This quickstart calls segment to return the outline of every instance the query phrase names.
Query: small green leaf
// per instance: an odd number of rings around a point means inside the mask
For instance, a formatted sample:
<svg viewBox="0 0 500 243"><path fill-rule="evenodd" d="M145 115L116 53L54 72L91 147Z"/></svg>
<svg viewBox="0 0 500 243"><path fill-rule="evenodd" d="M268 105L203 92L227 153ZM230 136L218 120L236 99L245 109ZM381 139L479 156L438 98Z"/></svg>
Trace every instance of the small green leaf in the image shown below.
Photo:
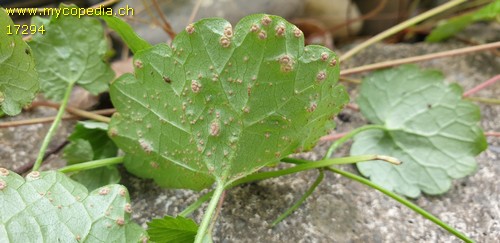
<svg viewBox="0 0 500 243"><path fill-rule="evenodd" d="M469 25L475 22L494 19L500 15L500 0L495 0L495 1L476 11L472 13L466 14L448 19L437 26L426 38L426 42L438 42L447 39L464 29Z"/></svg>
<svg viewBox="0 0 500 243"><path fill-rule="evenodd" d="M77 124L73 132L68 139L71 142L65 148L63 152L63 156L70 165L73 164L114 157L118 154L118 149L112 140L108 137L107 132L108 125L106 123L90 121L84 121ZM121 178L120 174L116 166L107 166L107 167L92 169L79 172L70 176L74 180L79 182L86 186L90 190L109 184L118 183Z"/></svg>
<svg viewBox="0 0 500 243"><path fill-rule="evenodd" d="M117 147L107 134L107 129L108 125L106 123L90 121L84 121L77 124L73 132L69 137L70 144L65 147L63 156L68 162L68 164L72 164L113 157L117 155L118 151Z"/></svg>
<svg viewBox="0 0 500 243"><path fill-rule="evenodd" d="M442 194L450 189L452 179L461 178L474 172L477 166L474 156L485 150L487 145L482 129L478 125L480 118L479 108L474 104L462 99L462 91L458 85L446 85L443 81L442 74L436 71L423 71L412 65L406 65L398 68L376 72L365 79L361 86L360 96L357 101L363 114L370 122L386 126L386 131L374 130L365 131L357 135L351 148L351 155L372 154L381 154L395 157L403 161L402 165L397 166L378 161L358 163L357 167L362 174L378 184L388 189L412 198L419 196L421 191L430 194Z"/></svg>
<svg viewBox="0 0 500 243"><path fill-rule="evenodd" d="M131 220L131 206L129 202L129 196L126 188L120 185L108 185L95 190L89 194L85 187L73 181L63 174L55 171L41 172L31 172L25 179L18 175L0 167L0 207L2 211L0 219L0 242L74 242L78 241L89 242L137 242L146 238L146 231Z"/></svg>
<svg viewBox="0 0 500 243"><path fill-rule="evenodd" d="M163 43L134 55L135 75L127 74L112 83L110 90L112 101L117 109L110 124L109 134L119 147L127 153L124 163L128 170L141 177L152 178L162 186L178 188L202 189L211 185L215 178L228 182L245 176L294 152L310 149L321 136L334 126L332 119L349 100L343 86L337 85L339 69L336 55L327 48L319 46L304 46L303 32L280 17L259 14L245 17L234 28L225 20L217 18L205 19L191 25L176 36L171 47Z"/></svg>
<svg viewBox="0 0 500 243"><path fill-rule="evenodd" d="M35 64L31 49L22 39L20 35L14 32L16 29L13 22L3 8L0 8L0 71L0 113L4 113L11 116L19 114L24 106L30 104L39 88L38 74L35 70ZM7 26L11 27L10 32L14 34L8 34Z"/></svg>
<svg viewBox="0 0 500 243"><path fill-rule="evenodd" d="M94 154L90 142L84 139L75 139L69 144L64 148L63 154L63 158L67 161L68 165L85 162L93 160L94 156Z"/></svg>
<svg viewBox="0 0 500 243"><path fill-rule="evenodd" d="M109 49L102 25L97 18L91 17L83 17L79 18L71 15L66 16L62 15L57 17L54 15L50 20L37 17L32 17L32 24L39 26L44 25L46 31L44 34L36 33L29 44L33 50L37 70L40 76L41 87L46 97L56 101L62 99L64 92L69 85L75 83L79 85L95 95L108 89L108 82L114 78L114 73L104 59L104 57ZM68 6L61 4L60 8L76 8L76 6Z"/></svg>
<svg viewBox="0 0 500 243"><path fill-rule="evenodd" d="M148 232L151 241L161 243L177 243L194 242L195 237L198 229L198 225L191 219L186 218L179 216L175 217L168 216L163 217L165 218L158 219L154 219L150 222L148 222Z"/></svg>
<svg viewBox="0 0 500 243"><path fill-rule="evenodd" d="M137 53L139 51L147 49L151 47L151 45L135 33L131 26L121 19L115 16L111 16L103 15L105 16L100 16L107 24L109 28L110 28L117 32L133 53Z"/></svg>

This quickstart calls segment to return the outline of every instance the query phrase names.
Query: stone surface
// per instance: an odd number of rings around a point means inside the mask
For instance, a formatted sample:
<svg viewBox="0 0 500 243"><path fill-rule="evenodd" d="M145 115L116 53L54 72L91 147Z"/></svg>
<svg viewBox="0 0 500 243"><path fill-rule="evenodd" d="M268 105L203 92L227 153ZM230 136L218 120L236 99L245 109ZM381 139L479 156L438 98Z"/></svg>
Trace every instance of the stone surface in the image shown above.
<svg viewBox="0 0 500 243"><path fill-rule="evenodd" d="M16 171L22 167L34 162L36 159L44 137L50 127L51 123L45 123L16 127L0 128L0 167L6 168L10 170ZM58 111L52 108L36 108L29 112L23 112L19 115L14 117L6 117L0 118L0 123L11 121L29 120L30 119L55 116ZM65 142L68 135L73 130L74 121L62 121L52 141L49 145L47 152L54 151ZM46 165L41 168L57 168L64 164L57 154L55 154L48 157L46 161Z"/></svg>
<svg viewBox="0 0 500 243"><path fill-rule="evenodd" d="M353 181L328 173L323 182L307 201L294 213L273 229L269 228L270 223L298 199L315 179L317 171L310 171L280 178L249 184L229 190L215 231L216 242L461 242L453 236L419 215L380 193ZM423 196L414 202L479 242L497 242L500 237L500 185L498 181L500 174L500 138L488 137L489 149L478 156L479 169L474 175L455 181L451 190L443 196ZM134 211L133 218L145 227L147 221L155 217L161 217L166 214L175 215L203 194L190 191L161 189L149 180L141 180L123 171L123 183L130 190ZM447 81L460 83L466 90L500 73L500 58L487 52L470 55L428 61L418 64L422 67L438 69L444 71ZM34 159L49 125L35 125L0 130L0 166L12 169ZM343 65L342 69L382 61L463 47L464 44L450 42L441 44L401 44L395 45L379 44L367 49ZM486 131L500 131L500 106L480 104L483 117L481 124ZM338 132L349 131L366 123L359 113L346 109L342 114L343 121L338 121ZM328 143L320 143L313 151L299 156L314 160L320 159L328 147ZM53 110L35 110L14 118L1 118L0 123L8 120L51 115ZM496 98L500 97L500 82L480 92L476 96ZM70 129L70 123L58 131L58 138L51 144L58 145ZM349 148L347 143L335 156L345 156ZM197 210L192 217L199 221L202 214L202 210ZM354 98L357 94L355 86L347 85ZM356 172L353 166L341 166L345 170ZM491 41L499 40L498 36ZM53 167L61 166L54 163Z"/></svg>

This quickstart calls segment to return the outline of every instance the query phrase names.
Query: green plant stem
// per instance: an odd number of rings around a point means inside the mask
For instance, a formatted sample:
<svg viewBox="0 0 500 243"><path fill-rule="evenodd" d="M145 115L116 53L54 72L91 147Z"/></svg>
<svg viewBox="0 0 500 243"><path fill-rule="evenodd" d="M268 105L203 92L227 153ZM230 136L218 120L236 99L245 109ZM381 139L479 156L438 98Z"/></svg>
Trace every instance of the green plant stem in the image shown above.
<svg viewBox="0 0 500 243"><path fill-rule="evenodd" d="M361 127L360 127L353 130L341 138L335 141L329 148L325 156L325 158L330 158L335 150L341 145L359 133L364 131L373 129L386 130L385 126L379 125L366 125Z"/></svg>
<svg viewBox="0 0 500 243"><path fill-rule="evenodd" d="M285 158L281 160L284 162L296 164L298 166L276 171L262 172L250 175L235 181L224 188L229 189L250 182L268 179L278 177L303 171L325 167L334 165L358 163L359 162L375 160L381 160L393 163L398 163L399 161L392 157L376 155L363 155L359 156L355 156L323 160L314 162L291 158ZM185 217L192 213L198 208L214 194L214 190L207 193L185 209L178 215Z"/></svg>
<svg viewBox="0 0 500 243"><path fill-rule="evenodd" d="M322 181L324 178L324 173L323 169L319 169L319 174L318 176L314 182L301 198L296 202L286 211L282 214L274 221L272 222L271 227L273 227L287 217L301 206L305 201L314 191Z"/></svg>
<svg viewBox="0 0 500 243"><path fill-rule="evenodd" d="M432 9L428 11L418 15L380 33L357 46L344 54L340 58L341 62L346 60L350 58L362 50L373 44L378 42L406 28L414 25L424 20L449 9L462 3L468 0L452 0L442 5Z"/></svg>
<svg viewBox="0 0 500 243"><path fill-rule="evenodd" d="M402 197L374 183L369 180L362 177L330 166L327 170L337 173L343 176L371 187L381 192L397 201L416 212L421 215L425 218L429 220L466 242L474 242L474 241L452 227L448 225L433 215Z"/></svg>
<svg viewBox="0 0 500 243"><path fill-rule="evenodd" d="M186 217L192 213L197 209L205 202L213 196L214 191L209 191L211 192L208 192L199 198L198 199L198 200L193 203L181 212L178 215L182 217Z"/></svg>
<svg viewBox="0 0 500 243"><path fill-rule="evenodd" d="M319 168L320 175L315 182L298 201L289 208L274 221L271 226L275 226L276 224L280 222L301 206L305 201L314 191L323 179L324 175L323 168ZM377 125L367 125L356 129L345 135L331 145L328 151L323 158L323 161L331 157L334 150L344 143L349 139L355 135L363 131L371 129L385 129L385 127ZM385 161L395 164L401 164L400 160L394 161L392 157L382 156L377 156L380 158L385 158ZM302 161L286 158L289 161L284 161L287 162L297 164L304 164Z"/></svg>
<svg viewBox="0 0 500 243"><path fill-rule="evenodd" d="M76 164L67 166L59 169L60 172L66 173L80 171L93 169L110 165L114 165L123 163L123 157L112 157L114 158L109 158L81 163Z"/></svg>
<svg viewBox="0 0 500 243"><path fill-rule="evenodd" d="M33 167L33 171L37 171L41 165L43 161L44 156L49 144L52 139L53 136L61 121L63 115L66 109L73 87L76 82L71 82L73 83L69 83L67 88L66 89L63 100L62 101L57 114L49 130L44 139L36 160Z"/></svg>
<svg viewBox="0 0 500 243"><path fill-rule="evenodd" d="M336 165L345 164L350 164L374 160L381 160L392 163L401 163L397 159L390 157L386 156L374 155L361 155L359 156L355 156L323 160L312 162L307 161L296 166L289 168L281 170L275 171L264 172L253 174L238 180L230 184L229 188L245 183L277 177L278 177L303 171ZM390 159L389 161L386 159Z"/></svg>
<svg viewBox="0 0 500 243"><path fill-rule="evenodd" d="M216 187L213 194L209 204L205 212L201 223L196 235L195 239L195 243L202 243L204 238L207 233L208 228L212 220L216 208L220 198L222 195L225 189L225 183L221 181L216 182Z"/></svg>

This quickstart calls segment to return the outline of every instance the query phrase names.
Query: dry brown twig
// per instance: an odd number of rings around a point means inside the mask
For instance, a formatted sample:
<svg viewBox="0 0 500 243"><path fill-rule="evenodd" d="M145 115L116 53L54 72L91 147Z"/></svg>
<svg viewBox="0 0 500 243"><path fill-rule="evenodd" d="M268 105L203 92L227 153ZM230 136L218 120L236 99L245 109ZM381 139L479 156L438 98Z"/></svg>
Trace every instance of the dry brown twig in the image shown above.
<svg viewBox="0 0 500 243"><path fill-rule="evenodd" d="M342 70L339 75L348 75L360 73L375 70L399 65L424 61L434 59L448 57L482 51L493 49L500 48L500 41L476 46L462 48L446 51L434 53L418 56L388 61L371 64L349 69Z"/></svg>
<svg viewBox="0 0 500 243"><path fill-rule="evenodd" d="M152 0L153 5L163 24L161 25L164 31L168 34L172 41L175 38L176 34L169 22L167 21L166 17L157 1L158 0Z"/></svg>
<svg viewBox="0 0 500 243"><path fill-rule="evenodd" d="M15 127L19 126L30 125L46 123L51 123L55 119L55 115L50 117L45 117L30 119L23 120L13 121L4 122L0 123L0 128ZM102 109L104 110L99 110L91 112L89 113L92 113L96 115L110 115L112 114L117 110L113 109ZM61 119L66 120L77 120L82 118L81 116L75 115L66 115Z"/></svg>
<svg viewBox="0 0 500 243"><path fill-rule="evenodd" d="M197 0L197 1L194 6L190 16L188 20L188 23L185 25L187 25L191 24L194 20L199 10L200 5L201 7L201 2L204 0Z"/></svg>

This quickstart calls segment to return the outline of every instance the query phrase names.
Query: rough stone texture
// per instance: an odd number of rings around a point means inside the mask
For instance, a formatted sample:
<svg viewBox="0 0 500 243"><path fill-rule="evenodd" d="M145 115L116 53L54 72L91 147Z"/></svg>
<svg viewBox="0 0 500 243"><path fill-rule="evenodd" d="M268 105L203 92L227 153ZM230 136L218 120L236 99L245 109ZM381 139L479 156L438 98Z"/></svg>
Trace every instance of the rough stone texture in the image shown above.
<svg viewBox="0 0 500 243"><path fill-rule="evenodd" d="M50 127L51 123L37 124L18 127L0 128L0 166L15 171L28 164L33 163L36 159L44 137ZM50 108L38 108L28 112L24 112L17 116L0 118L0 123L11 121L16 121L25 120L43 117L51 117L56 115L57 110ZM46 152L50 152L55 150L64 143L68 135L73 130L74 121L62 121L59 128L56 132L54 137L49 146ZM56 153L47 158L46 163L42 168L57 168L65 165Z"/></svg>
<svg viewBox="0 0 500 243"><path fill-rule="evenodd" d="M269 228L270 223L298 199L315 179L317 171L310 171L280 178L249 184L229 190L215 232L216 242L460 242L456 238L424 218L382 194L356 182L328 173L323 182L303 206L273 229ZM443 196L423 196L414 202L479 242L497 242L500 237L500 186L496 179L500 177L500 142L498 138L488 137L489 149L478 156L479 169L474 175L455 181L452 189ZM141 180L124 172L122 182L129 188L133 202L134 218L145 227L148 220L166 214L175 215L203 194L184 190L171 190L158 188L149 180ZM423 67L442 70L445 74L447 81L460 83L467 90L495 75L500 74L500 58L486 52L470 55L429 61L418 64ZM12 169L34 158L48 125L37 125L0 130L0 165ZM343 69L365 64L457 48L464 44L450 42L442 44L402 44L394 45L378 44L364 51L344 65ZM500 106L481 105L483 119L481 124L486 131L500 131ZM343 113L344 122L339 120L337 132L344 132L367 123L359 113L346 109ZM476 94L476 96L500 98L500 82ZM304 158L318 160L328 147L328 143L320 143L313 152L302 154ZM22 119L47 115L47 111L36 111L13 118L2 118L0 122L12 119ZM63 127L53 145L57 145L69 129ZM348 143L335 156L345 156L348 149ZM193 216L198 222L203 213L198 209ZM355 86L348 85L352 95L356 96ZM345 170L356 172L352 166L341 166ZM479 33L492 33L483 27ZM499 40L498 35L490 41Z"/></svg>

